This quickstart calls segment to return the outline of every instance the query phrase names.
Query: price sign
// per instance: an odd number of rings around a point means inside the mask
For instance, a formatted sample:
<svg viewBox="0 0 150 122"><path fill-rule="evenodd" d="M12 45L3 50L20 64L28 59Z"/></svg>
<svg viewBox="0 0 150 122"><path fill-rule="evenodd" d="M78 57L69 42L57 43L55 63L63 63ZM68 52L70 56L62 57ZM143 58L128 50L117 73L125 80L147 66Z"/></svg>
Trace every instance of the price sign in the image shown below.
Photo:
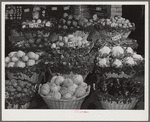
<svg viewBox="0 0 150 122"><path fill-rule="evenodd" d="M116 41L114 40L119 40L121 37L120 33L119 35L118 35L114 37L112 37L112 41L113 40Z"/></svg>
<svg viewBox="0 0 150 122"><path fill-rule="evenodd" d="M68 47L73 47L77 46L77 42L68 42Z"/></svg>
<svg viewBox="0 0 150 122"><path fill-rule="evenodd" d="M52 10L57 10L57 7L52 7Z"/></svg>

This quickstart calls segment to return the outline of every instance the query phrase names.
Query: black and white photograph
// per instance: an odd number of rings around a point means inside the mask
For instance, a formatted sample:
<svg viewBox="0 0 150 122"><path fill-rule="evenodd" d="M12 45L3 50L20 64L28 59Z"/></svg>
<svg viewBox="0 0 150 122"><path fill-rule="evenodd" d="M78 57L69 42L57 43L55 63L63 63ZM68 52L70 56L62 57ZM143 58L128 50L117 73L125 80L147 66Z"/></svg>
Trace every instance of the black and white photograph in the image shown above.
<svg viewBox="0 0 150 122"><path fill-rule="evenodd" d="M127 120L148 120L148 114L149 104L148 99L149 95L149 64L149 46L148 33L149 29L148 20L148 2L89 2L44 2L40 1L34 2L2 2L1 14L2 30L2 40L1 44L2 60L2 115L3 120L24 120L28 121L35 120L81 120Z"/></svg>

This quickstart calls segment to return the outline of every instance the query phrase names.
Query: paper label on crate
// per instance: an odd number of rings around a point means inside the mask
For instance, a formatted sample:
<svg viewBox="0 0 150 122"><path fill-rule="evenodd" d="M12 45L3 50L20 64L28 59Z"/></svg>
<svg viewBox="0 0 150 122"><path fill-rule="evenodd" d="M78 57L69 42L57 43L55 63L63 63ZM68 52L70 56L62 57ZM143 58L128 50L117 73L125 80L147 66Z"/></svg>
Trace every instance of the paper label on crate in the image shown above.
<svg viewBox="0 0 150 122"><path fill-rule="evenodd" d="M119 40L121 37L120 33L119 35L112 37L112 40L116 41L114 40Z"/></svg>
<svg viewBox="0 0 150 122"><path fill-rule="evenodd" d="M57 7L52 7L52 10L57 10Z"/></svg>
<svg viewBox="0 0 150 122"><path fill-rule="evenodd" d="M28 9L24 9L24 12L29 12L30 11L29 7Z"/></svg>
<svg viewBox="0 0 150 122"><path fill-rule="evenodd" d="M73 47L77 46L77 43L75 42L68 42L68 47Z"/></svg>

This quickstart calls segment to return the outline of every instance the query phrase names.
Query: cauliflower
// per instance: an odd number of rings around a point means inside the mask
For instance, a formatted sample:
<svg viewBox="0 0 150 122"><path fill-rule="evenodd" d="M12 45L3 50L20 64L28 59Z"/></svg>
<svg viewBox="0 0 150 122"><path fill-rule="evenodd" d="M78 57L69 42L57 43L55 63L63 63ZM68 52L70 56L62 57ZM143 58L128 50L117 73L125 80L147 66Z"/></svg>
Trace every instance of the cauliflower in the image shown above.
<svg viewBox="0 0 150 122"><path fill-rule="evenodd" d="M48 95L50 91L50 86L47 84L43 84L40 90L40 93L44 95Z"/></svg>
<svg viewBox="0 0 150 122"><path fill-rule="evenodd" d="M87 87L87 83L83 82L78 86L80 87L84 87L82 88L87 89L88 85Z"/></svg>
<svg viewBox="0 0 150 122"><path fill-rule="evenodd" d="M104 56L104 54L109 55L109 54L111 51L111 49L109 47L105 46L99 50L99 54L102 56Z"/></svg>
<svg viewBox="0 0 150 122"><path fill-rule="evenodd" d="M140 55L135 53L134 52L133 57L135 60L139 60L142 61L143 59L144 58Z"/></svg>
<svg viewBox="0 0 150 122"><path fill-rule="evenodd" d="M20 67L23 68L27 65L23 62L21 61L19 61L16 63L16 67Z"/></svg>
<svg viewBox="0 0 150 122"><path fill-rule="evenodd" d="M53 76L50 82L53 83L55 83L55 81L58 76Z"/></svg>
<svg viewBox="0 0 150 122"><path fill-rule="evenodd" d="M27 66L31 66L35 65L35 60L30 59L30 60L27 61Z"/></svg>
<svg viewBox="0 0 150 122"><path fill-rule="evenodd" d="M70 93L66 93L66 94L62 96L62 99L72 99L72 94Z"/></svg>
<svg viewBox="0 0 150 122"><path fill-rule="evenodd" d="M18 56L16 57L21 57L25 56L25 53L24 52L19 50L16 55Z"/></svg>
<svg viewBox="0 0 150 122"><path fill-rule="evenodd" d="M28 61L29 57L25 55L25 56L22 57L22 59L24 62Z"/></svg>
<svg viewBox="0 0 150 122"><path fill-rule="evenodd" d="M82 87L78 87L76 90L74 95L78 98L84 96L86 94L86 90Z"/></svg>
<svg viewBox="0 0 150 122"><path fill-rule="evenodd" d="M36 55L34 52L30 52L26 55L31 59L35 59Z"/></svg>
<svg viewBox="0 0 150 122"><path fill-rule="evenodd" d="M17 52L11 52L7 55L11 58L12 57L16 57Z"/></svg>
<svg viewBox="0 0 150 122"><path fill-rule="evenodd" d="M74 83L73 85L68 87L69 93L71 93L73 95L76 90L76 89L78 86L78 85Z"/></svg>
<svg viewBox="0 0 150 122"><path fill-rule="evenodd" d="M13 62L9 62L7 66L8 67L14 67L15 65L15 63Z"/></svg>
<svg viewBox="0 0 150 122"><path fill-rule="evenodd" d="M16 57L12 57L11 60L12 62L16 62L20 60Z"/></svg>
<svg viewBox="0 0 150 122"><path fill-rule="evenodd" d="M55 79L54 83L57 85L61 85L65 79L63 78L65 77L59 76Z"/></svg>
<svg viewBox="0 0 150 122"><path fill-rule="evenodd" d="M60 90L61 95L66 95L64 94L69 93L69 89L66 87L61 87Z"/></svg>
<svg viewBox="0 0 150 122"><path fill-rule="evenodd" d="M57 100L61 99L61 95L60 92L56 91L58 92L51 92L50 95L53 99L57 99Z"/></svg>
<svg viewBox="0 0 150 122"><path fill-rule="evenodd" d="M126 52L130 54L133 54L133 49L131 47L127 47Z"/></svg>
<svg viewBox="0 0 150 122"><path fill-rule="evenodd" d="M109 58L98 58L98 65L101 67L109 67L110 61L109 63Z"/></svg>
<svg viewBox="0 0 150 122"><path fill-rule="evenodd" d="M132 57L128 57L124 59L124 63L129 65L134 66L136 63Z"/></svg>
<svg viewBox="0 0 150 122"><path fill-rule="evenodd" d="M5 57L5 63L9 63L10 61L10 57Z"/></svg>
<svg viewBox="0 0 150 122"><path fill-rule="evenodd" d="M66 78L63 83L63 87L64 86L68 87L73 85L73 83L72 79L68 78Z"/></svg>
<svg viewBox="0 0 150 122"><path fill-rule="evenodd" d="M81 40L77 40L77 46L80 47L82 46L82 41Z"/></svg>
<svg viewBox="0 0 150 122"><path fill-rule="evenodd" d="M112 56L118 58L123 56L124 54L124 49L120 46L115 46L114 48L113 46L112 52Z"/></svg>
<svg viewBox="0 0 150 122"><path fill-rule="evenodd" d="M117 68L124 66L123 65L121 60L115 59L113 63L112 62L112 66L115 66Z"/></svg>
<svg viewBox="0 0 150 122"><path fill-rule="evenodd" d="M41 57L37 54L35 54L35 60L39 60L39 57Z"/></svg>
<svg viewBox="0 0 150 122"><path fill-rule="evenodd" d="M57 86L57 85L53 83L53 84L50 85L50 90L54 92L58 92L60 90L60 86Z"/></svg>
<svg viewBox="0 0 150 122"><path fill-rule="evenodd" d="M73 78L74 83L78 85L84 81L83 77L81 76L83 75L74 75Z"/></svg>

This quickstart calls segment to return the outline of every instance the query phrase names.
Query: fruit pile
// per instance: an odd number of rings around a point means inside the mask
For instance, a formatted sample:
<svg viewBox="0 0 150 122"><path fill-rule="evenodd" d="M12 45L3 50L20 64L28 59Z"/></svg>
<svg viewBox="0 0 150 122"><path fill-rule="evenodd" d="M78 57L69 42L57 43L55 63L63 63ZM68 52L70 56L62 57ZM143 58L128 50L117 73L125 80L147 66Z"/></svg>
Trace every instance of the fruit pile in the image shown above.
<svg viewBox="0 0 150 122"><path fill-rule="evenodd" d="M26 22L22 22L22 28L45 28L43 27L47 28L51 28L54 27L55 24L57 24L57 22L55 18L51 18L50 20L44 20L38 19L36 20L34 19L30 21L28 19Z"/></svg>
<svg viewBox="0 0 150 122"><path fill-rule="evenodd" d="M131 29L129 30L135 29L135 24L130 22L129 20L119 16L114 16L116 17L112 17L108 19L101 19L99 24L103 26L103 27L121 29Z"/></svg>
<svg viewBox="0 0 150 122"><path fill-rule="evenodd" d="M90 19L84 18L80 15L73 15L66 13L64 13L62 18L59 20L58 25L58 29L64 29L62 30L72 29L70 30L74 29L77 30L75 29L79 30L84 28L91 27L92 27L93 23L94 23L95 19L94 17ZM91 28L88 30L93 29Z"/></svg>
<svg viewBox="0 0 150 122"><path fill-rule="evenodd" d="M52 43L51 48L66 47L75 47L73 48L78 47L76 48L86 47L90 44L89 43L87 40L89 34L87 33L85 33L81 31L77 31L72 34L68 34L67 36L63 36L59 35L58 38L55 43Z"/></svg>
<svg viewBox="0 0 150 122"><path fill-rule="evenodd" d="M68 73L73 72L75 74L81 74L83 75L87 73L88 72L92 72L94 65L94 60L97 53L96 54L96 50L92 50L88 53L83 52L86 50L84 50L82 51L81 49L75 50L77 49L71 49L73 50L66 49L68 50L60 50L60 53L56 52L47 52L47 54L43 56L42 61L44 64L42 65L46 68L45 69L49 68L51 71L55 73L55 72L63 74L70 74ZM84 54L86 55L83 55Z"/></svg>
<svg viewBox="0 0 150 122"><path fill-rule="evenodd" d="M12 52L11 51L5 59L5 67L18 67L23 68L32 66L38 63L39 63L40 59L39 60L40 54L32 52L30 52L26 53L20 50L18 51Z"/></svg>
<svg viewBox="0 0 150 122"><path fill-rule="evenodd" d="M20 40L21 39L16 39L19 41L14 40L16 41L13 40L15 39L11 40L11 42L14 47L15 48L24 49L28 49L32 48L34 50L49 48L51 46L51 42L49 38L50 34L50 32L42 30L43 31L38 30L40 31L34 31L28 30L30 31L26 32L24 30L23 34L24 33L23 37L24 35L24 39Z"/></svg>
<svg viewBox="0 0 150 122"><path fill-rule="evenodd" d="M116 46L112 47L104 46L103 48L99 49L99 53L97 58L96 59L96 63L97 67L101 68L101 73L103 68L104 69L106 70L104 71L110 72L110 73L107 74L111 74L110 68L114 73L114 71L118 71L120 75L123 72L121 71L126 71L127 74L129 74L133 69L138 67L140 70L141 66L143 69L143 66L144 58L140 55L133 51L134 50L130 47L126 47ZM116 73L114 77L118 77L118 74L117 76ZM138 71L136 68L135 71Z"/></svg>
<svg viewBox="0 0 150 122"><path fill-rule="evenodd" d="M30 102L30 101L35 95L35 88L34 84L28 81L24 80L19 80L21 79L15 80L17 79L12 79L10 80L5 80L5 92L6 104L6 108L9 107L9 108L13 108L14 105L18 105L19 108L21 108L21 106L29 102Z"/></svg>
<svg viewBox="0 0 150 122"><path fill-rule="evenodd" d="M71 75L67 75L61 76L62 75L57 76L53 76L51 80L49 81L51 82L48 82L42 85L39 92L43 95L50 99L55 99L59 100L61 99L65 100L69 100L83 97L87 92L88 86L84 81L83 76L81 75L75 74L77 75L72 74Z"/></svg>

